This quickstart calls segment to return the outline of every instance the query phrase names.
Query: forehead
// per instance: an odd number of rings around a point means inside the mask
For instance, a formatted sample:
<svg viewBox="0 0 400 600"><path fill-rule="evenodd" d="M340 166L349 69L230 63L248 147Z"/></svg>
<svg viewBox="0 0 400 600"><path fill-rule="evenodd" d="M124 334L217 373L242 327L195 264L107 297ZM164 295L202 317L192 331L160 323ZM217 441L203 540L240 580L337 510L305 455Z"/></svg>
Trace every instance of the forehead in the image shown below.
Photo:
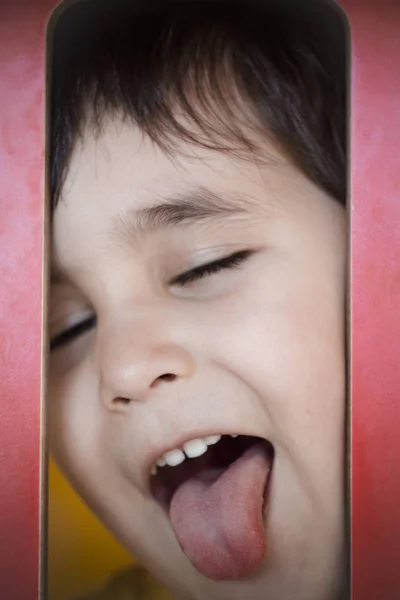
<svg viewBox="0 0 400 600"><path fill-rule="evenodd" d="M175 218L175 224L194 223L208 215L215 220L239 212L257 220L281 210L299 210L299 195L305 203L321 202L322 191L318 190L289 163L269 141L265 140L264 160L260 161L255 157L240 158L234 155L176 141L173 155L166 153L130 123L109 119L96 136L88 129L75 148L60 200L54 215L53 236L53 262L64 269L73 263L76 270L79 262L88 263L95 260L94 255L104 244L117 223L129 213L131 221L158 206L165 207L158 214L157 224L171 225ZM170 210L168 219L165 205L180 205L174 215ZM182 206L189 211L190 218L182 219ZM153 217L144 221L149 225L156 222Z"/></svg>
<svg viewBox="0 0 400 600"><path fill-rule="evenodd" d="M180 181L187 181L203 183L205 172L215 185L225 182L231 178L240 179L244 176L249 177L251 165L286 165L287 161L275 146L266 139L259 139L261 151L260 155L246 153L246 155L232 144L231 152L214 150L201 144L187 143L175 136L173 140L168 141L168 152L155 143L136 126L119 118L106 117L99 133L94 131L87 126L81 140L77 143L73 152L62 197L73 203L75 198L83 193L96 190L101 198L104 187L112 190L114 196L122 189L133 186L144 194L149 193L153 196L158 193L162 194L178 185Z"/></svg>
<svg viewBox="0 0 400 600"><path fill-rule="evenodd" d="M132 206L144 206L154 203L172 192L184 191L187 186L205 186L230 191L246 186L249 198L257 196L260 190L271 189L278 180L285 180L288 186L295 179L305 179L270 140L260 138L259 143L260 150L258 154L247 152L245 156L232 145L232 152L215 150L200 145L190 144L175 137L172 152L167 153L133 125L118 118L106 117L99 133L95 133L87 126L82 138L75 145L58 207L55 212L55 222L59 221L58 215L68 209L69 214L79 214L83 218L95 208L98 218L104 212L116 212L128 203Z"/></svg>
<svg viewBox="0 0 400 600"><path fill-rule="evenodd" d="M54 231L57 236L70 227L94 230L107 224L109 220L127 209L141 209L161 202L170 196L183 196L189 188L208 188L227 197L235 204L235 191L246 183L248 199L256 196L255 189L261 185L263 177L260 169L253 163L236 158L228 154L186 144L176 139L173 155L165 152L134 126L110 118L97 136L87 129L82 139L77 143L73 153L60 201L54 215ZM268 152L270 162L283 164L283 159L272 145Z"/></svg>

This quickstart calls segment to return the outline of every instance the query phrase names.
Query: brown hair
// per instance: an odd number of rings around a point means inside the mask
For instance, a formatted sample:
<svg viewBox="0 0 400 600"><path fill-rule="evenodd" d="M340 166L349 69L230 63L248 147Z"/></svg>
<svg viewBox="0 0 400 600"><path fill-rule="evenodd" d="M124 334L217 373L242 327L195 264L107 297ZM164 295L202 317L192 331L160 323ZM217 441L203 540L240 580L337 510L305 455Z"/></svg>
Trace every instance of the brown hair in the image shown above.
<svg viewBox="0 0 400 600"><path fill-rule="evenodd" d="M344 55L326 42L324 30L267 3L259 5L249 1L207 0L148 0L141 3L118 0L87 0L73 5L65 11L54 28L51 97L51 148L50 183L53 210L58 201L74 145L88 124L99 133L105 114L118 114L128 119L167 151L173 153L175 137L223 151L240 153L244 156L258 150L250 129L261 131L274 139L304 174L340 202L345 203L346 193L346 73ZM249 106L253 118L244 118Z"/></svg>

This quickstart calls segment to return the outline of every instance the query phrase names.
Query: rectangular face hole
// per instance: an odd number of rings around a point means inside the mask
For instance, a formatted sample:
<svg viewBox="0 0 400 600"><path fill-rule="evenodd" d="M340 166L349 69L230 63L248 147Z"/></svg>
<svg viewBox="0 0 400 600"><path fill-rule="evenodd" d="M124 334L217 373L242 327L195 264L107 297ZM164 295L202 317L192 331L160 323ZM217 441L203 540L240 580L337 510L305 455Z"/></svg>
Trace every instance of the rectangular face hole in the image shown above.
<svg viewBox="0 0 400 600"><path fill-rule="evenodd" d="M338 6L321 0L245 2L124 2L120 0L86 0L60 4L49 26L49 182L52 217L51 279L48 312L50 342L48 407L50 451L48 523L48 599L132 597L166 598L176 594L191 597L207 576L207 599L226 597L232 587L240 598L301 597L310 600L343 600L347 585L347 493L343 467L347 444L346 322L348 146L348 27ZM163 487L172 491L165 506L152 495L151 477L163 469ZM300 571L309 575L298 579L281 575ZM278 563L268 564L270 552ZM234 460L225 455L234 448Z"/></svg>

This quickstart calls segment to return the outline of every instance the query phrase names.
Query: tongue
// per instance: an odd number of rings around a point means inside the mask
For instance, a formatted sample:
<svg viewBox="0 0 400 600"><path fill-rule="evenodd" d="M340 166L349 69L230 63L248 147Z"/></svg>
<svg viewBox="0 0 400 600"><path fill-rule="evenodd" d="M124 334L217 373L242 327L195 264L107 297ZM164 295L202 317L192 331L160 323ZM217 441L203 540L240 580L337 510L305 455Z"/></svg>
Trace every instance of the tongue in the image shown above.
<svg viewBox="0 0 400 600"><path fill-rule="evenodd" d="M258 444L248 450L225 470L208 469L180 485L173 497L170 508L170 519L177 538L185 554L200 573L213 580L242 579L251 574L261 565L266 551L263 512L264 494L271 466L271 459L266 450L264 444Z"/></svg>

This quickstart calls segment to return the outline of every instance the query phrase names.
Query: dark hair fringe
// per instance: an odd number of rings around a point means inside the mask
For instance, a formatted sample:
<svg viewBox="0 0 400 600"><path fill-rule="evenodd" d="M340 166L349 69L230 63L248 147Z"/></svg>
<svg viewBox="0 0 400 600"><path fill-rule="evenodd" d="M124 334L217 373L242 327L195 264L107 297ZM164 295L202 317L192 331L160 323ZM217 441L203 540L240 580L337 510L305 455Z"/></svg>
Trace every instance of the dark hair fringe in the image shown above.
<svg viewBox="0 0 400 600"><path fill-rule="evenodd" d="M121 0L86 0L68 8L58 21L53 33L51 109L50 184L53 210L59 199L74 146L89 124L95 132L100 133L106 115L118 114L131 121L167 152L173 154L176 138L206 147L245 156L260 154L260 139L256 134L272 137L306 176L343 204L346 199L346 66L342 55L324 40L324 34L305 22L275 8L261 7L249 2L205 0L148 0L140 4Z"/></svg>

